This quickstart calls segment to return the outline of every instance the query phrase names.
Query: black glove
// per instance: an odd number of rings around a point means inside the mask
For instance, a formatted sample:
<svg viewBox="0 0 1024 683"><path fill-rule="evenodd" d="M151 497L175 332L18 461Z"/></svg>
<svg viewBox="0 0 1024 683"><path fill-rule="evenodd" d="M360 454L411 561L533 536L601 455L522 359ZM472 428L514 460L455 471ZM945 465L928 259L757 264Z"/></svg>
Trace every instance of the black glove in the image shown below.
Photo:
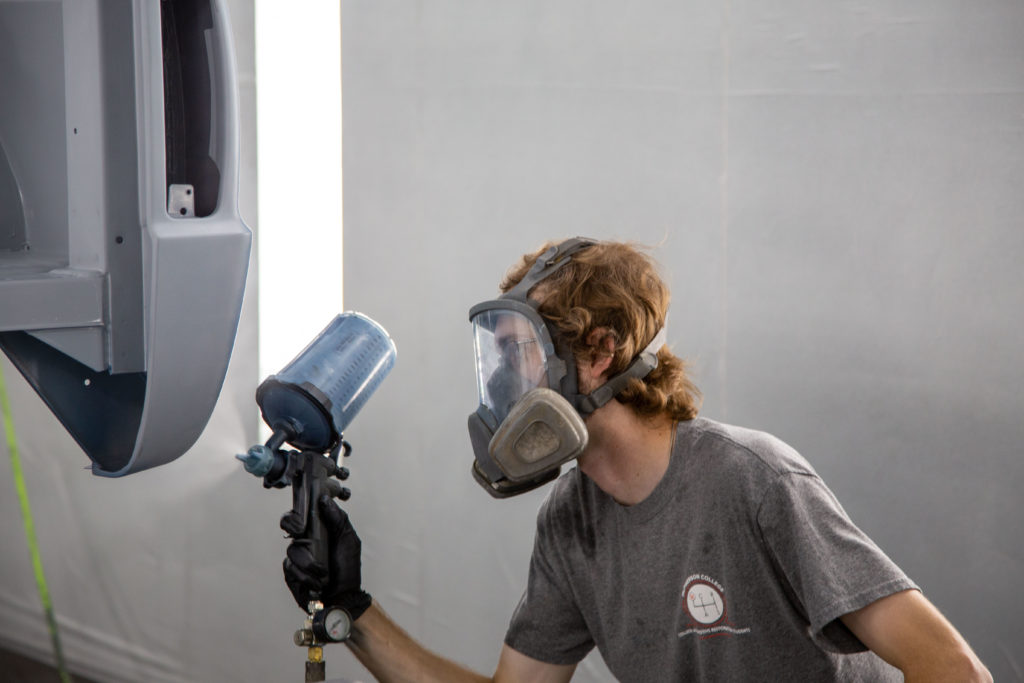
<svg viewBox="0 0 1024 683"><path fill-rule="evenodd" d="M322 521L327 531L328 543L328 568L316 563L309 539L295 539L289 544L283 564L285 581L302 610L306 611L311 600L318 599L327 607L343 607L355 621L371 605L371 596L361 589L361 542L350 522L347 514L329 497L324 496L317 500ZM316 592L319 597L313 598L311 592Z"/></svg>

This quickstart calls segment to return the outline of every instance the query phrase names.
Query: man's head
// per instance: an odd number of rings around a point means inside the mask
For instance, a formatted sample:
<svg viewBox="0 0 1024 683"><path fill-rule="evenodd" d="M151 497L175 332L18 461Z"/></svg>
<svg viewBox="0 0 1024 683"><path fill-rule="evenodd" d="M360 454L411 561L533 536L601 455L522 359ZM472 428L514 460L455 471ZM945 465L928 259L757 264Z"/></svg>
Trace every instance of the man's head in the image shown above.
<svg viewBox="0 0 1024 683"><path fill-rule="evenodd" d="M641 351L650 344L664 325L671 295L658 273L654 262L635 244L607 241L600 241L576 251L568 262L534 287L527 296L538 304L538 311L555 329L559 341L569 347L578 362L590 362L600 357L611 355L606 375L613 376L624 371ZM663 345L657 352L658 366L643 379L632 379L616 399L643 416L666 414L676 420L693 419L699 410L700 392L687 376L684 363ZM540 256L557 242L552 242L525 256L506 274L500 289L506 293L523 278Z"/></svg>
<svg viewBox="0 0 1024 683"><path fill-rule="evenodd" d="M686 376L683 364L660 341L670 297L651 260L632 245L575 238L546 246L526 256L506 276L501 297L476 304L468 311L474 332L479 405L467 422L474 453L473 476L489 493L501 498L531 490L557 476L562 464L584 453L590 436L583 420L615 399L643 418L691 419L697 415L699 393Z"/></svg>

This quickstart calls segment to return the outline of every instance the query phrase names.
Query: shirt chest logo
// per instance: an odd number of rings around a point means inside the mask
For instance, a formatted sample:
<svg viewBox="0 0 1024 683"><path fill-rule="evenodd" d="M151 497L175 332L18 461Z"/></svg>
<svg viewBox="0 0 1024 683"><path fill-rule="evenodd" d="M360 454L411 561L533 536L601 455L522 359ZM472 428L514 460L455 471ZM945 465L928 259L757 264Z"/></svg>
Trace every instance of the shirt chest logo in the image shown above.
<svg viewBox="0 0 1024 683"><path fill-rule="evenodd" d="M722 586L712 577L702 574L694 574L687 578L682 593L682 606L689 620L686 628L678 634L679 638L694 636L702 640L719 636L730 637L749 633L751 628L737 628L729 620L725 592Z"/></svg>

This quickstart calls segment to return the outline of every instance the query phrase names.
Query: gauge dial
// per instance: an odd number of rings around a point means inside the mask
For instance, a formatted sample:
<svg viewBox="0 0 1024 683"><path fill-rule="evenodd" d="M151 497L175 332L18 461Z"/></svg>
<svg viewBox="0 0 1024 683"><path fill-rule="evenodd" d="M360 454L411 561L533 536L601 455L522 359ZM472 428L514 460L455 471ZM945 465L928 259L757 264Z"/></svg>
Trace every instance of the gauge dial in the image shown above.
<svg viewBox="0 0 1024 683"><path fill-rule="evenodd" d="M314 619L314 630L318 638L325 641L336 642L342 642L350 636L352 622L350 615L342 608L335 607L322 610Z"/></svg>

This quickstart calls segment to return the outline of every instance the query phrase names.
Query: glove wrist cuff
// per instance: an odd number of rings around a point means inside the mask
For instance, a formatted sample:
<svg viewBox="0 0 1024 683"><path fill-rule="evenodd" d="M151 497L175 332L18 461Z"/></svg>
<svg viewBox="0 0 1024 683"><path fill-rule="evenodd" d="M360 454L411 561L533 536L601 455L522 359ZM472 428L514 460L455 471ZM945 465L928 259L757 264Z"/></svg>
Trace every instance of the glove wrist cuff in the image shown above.
<svg viewBox="0 0 1024 683"><path fill-rule="evenodd" d="M359 590L338 596L336 600L337 606L341 607L347 611L354 622L369 608L372 603L372 598L369 593Z"/></svg>

